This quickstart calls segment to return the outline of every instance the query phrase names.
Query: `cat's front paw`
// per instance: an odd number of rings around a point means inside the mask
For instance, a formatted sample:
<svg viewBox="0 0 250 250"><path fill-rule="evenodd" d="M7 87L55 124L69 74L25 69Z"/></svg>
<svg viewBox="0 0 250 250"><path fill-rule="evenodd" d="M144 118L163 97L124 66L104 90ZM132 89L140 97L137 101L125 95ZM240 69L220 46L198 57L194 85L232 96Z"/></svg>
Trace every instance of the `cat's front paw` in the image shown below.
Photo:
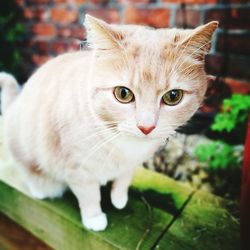
<svg viewBox="0 0 250 250"><path fill-rule="evenodd" d="M114 192L112 192L111 195L111 201L114 206L118 209L122 209L126 206L128 199L128 195L126 194L120 195Z"/></svg>
<svg viewBox="0 0 250 250"><path fill-rule="evenodd" d="M102 231L106 228L108 223L107 222L107 218L105 213L102 213L92 217L84 217L83 220L83 225L88 229L95 231Z"/></svg>

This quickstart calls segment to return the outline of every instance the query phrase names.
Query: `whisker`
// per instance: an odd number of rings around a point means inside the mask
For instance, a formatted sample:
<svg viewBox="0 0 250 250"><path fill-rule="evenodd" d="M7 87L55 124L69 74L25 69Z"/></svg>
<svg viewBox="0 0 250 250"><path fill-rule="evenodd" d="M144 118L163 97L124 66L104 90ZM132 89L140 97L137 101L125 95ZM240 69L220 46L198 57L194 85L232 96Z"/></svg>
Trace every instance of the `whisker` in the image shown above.
<svg viewBox="0 0 250 250"><path fill-rule="evenodd" d="M83 125L81 125L77 128L76 126L75 130L80 129L78 130L84 129L84 132L92 131L90 132L94 131L92 130L97 131L101 129L105 129L109 128L112 129L119 123L112 123L108 122L110 123L103 123L105 124L100 123L88 125L89 126Z"/></svg>
<svg viewBox="0 0 250 250"><path fill-rule="evenodd" d="M119 133L115 134L115 135L111 137L106 140L105 140L100 144L98 144L91 148L89 153L85 159L84 158L84 163L86 163L89 158L96 152L103 147L108 143L115 139L116 138L121 134Z"/></svg>
<svg viewBox="0 0 250 250"><path fill-rule="evenodd" d="M112 133L110 132L115 132L115 130L111 128L102 128L104 129L98 128L100 129L87 129L89 130L84 129L84 131L79 132L79 139L82 138L83 138L85 142L86 141L90 138L100 135L105 134L109 132ZM67 131L67 135L69 136L74 135L77 133L73 130L69 130L71 131ZM81 130L83 130L82 127Z"/></svg>
<svg viewBox="0 0 250 250"><path fill-rule="evenodd" d="M92 130L98 131L100 129L113 129L115 128L117 124L109 124L96 126L92 124L93 125L88 126L84 126L80 127L80 129L84 129L86 133L88 131L94 131Z"/></svg>
<svg viewBox="0 0 250 250"><path fill-rule="evenodd" d="M113 130L109 129L105 129L107 130L99 131L96 133L94 133L84 138L84 140L81 140L81 143L85 142L93 138L103 135L103 136L108 134Z"/></svg>

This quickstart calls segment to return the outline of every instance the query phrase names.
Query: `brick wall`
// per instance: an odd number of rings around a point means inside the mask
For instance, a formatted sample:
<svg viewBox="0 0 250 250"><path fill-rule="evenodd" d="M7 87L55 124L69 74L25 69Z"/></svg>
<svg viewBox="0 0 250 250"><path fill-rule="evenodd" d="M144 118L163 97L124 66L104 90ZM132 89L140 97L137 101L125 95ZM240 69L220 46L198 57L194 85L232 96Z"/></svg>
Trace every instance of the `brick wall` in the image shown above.
<svg viewBox="0 0 250 250"><path fill-rule="evenodd" d="M233 92L250 93L250 3L246 0L155 0L15 0L23 10L27 34L25 44L25 50L30 57L26 59L30 62L31 69L45 62L49 58L66 51L74 50L78 50L80 42L85 38L85 32L82 25L84 13L88 13L112 23L132 23L148 25L156 27L193 27L214 20L220 21L220 27L214 37L212 50L206 59L206 69L208 73L220 77L219 82L224 82L230 87Z"/></svg>

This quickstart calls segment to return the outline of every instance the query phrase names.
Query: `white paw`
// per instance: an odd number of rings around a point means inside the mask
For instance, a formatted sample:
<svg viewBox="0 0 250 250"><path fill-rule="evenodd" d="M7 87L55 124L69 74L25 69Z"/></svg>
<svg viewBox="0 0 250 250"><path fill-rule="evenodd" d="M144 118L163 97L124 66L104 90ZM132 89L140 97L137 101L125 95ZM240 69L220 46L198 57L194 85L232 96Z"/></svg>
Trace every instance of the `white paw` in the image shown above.
<svg viewBox="0 0 250 250"><path fill-rule="evenodd" d="M103 231L107 226L107 218L105 213L102 213L92 217L83 217L83 225L88 229L95 231Z"/></svg>
<svg viewBox="0 0 250 250"><path fill-rule="evenodd" d="M122 209L126 206L128 199L128 195L126 194L125 196L124 194L119 196L116 194L116 195L113 193L111 193L111 201L114 206L118 209Z"/></svg>
<svg viewBox="0 0 250 250"><path fill-rule="evenodd" d="M44 193L34 189L35 188L29 188L30 195L32 198L39 199L43 199L47 198L46 194L44 194Z"/></svg>

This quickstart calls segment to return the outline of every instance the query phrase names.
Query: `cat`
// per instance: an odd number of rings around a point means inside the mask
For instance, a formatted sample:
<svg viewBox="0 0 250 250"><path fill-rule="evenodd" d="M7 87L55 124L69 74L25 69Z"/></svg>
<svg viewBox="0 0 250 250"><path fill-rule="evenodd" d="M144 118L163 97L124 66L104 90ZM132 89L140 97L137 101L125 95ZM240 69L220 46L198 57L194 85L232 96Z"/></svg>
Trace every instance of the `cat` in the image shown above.
<svg viewBox="0 0 250 250"><path fill-rule="evenodd" d="M89 15L85 15L85 24L89 49L58 56L41 66L31 77L20 92L16 80L10 75L4 72L0 74L0 81L2 88L2 111L4 115L4 133L7 146L14 161L21 173L29 189L31 196L39 199L60 197L68 186L78 199L83 224L85 228L97 231L105 230L107 223L107 218L100 205L100 186L112 180L111 201L116 208L121 209L125 207L128 199L128 190L135 168L150 157L178 127L186 123L201 105L207 86L207 81L204 69L204 57L209 52L212 36L219 23L214 21L193 29L157 29L136 25L118 25L110 24Z"/></svg>

